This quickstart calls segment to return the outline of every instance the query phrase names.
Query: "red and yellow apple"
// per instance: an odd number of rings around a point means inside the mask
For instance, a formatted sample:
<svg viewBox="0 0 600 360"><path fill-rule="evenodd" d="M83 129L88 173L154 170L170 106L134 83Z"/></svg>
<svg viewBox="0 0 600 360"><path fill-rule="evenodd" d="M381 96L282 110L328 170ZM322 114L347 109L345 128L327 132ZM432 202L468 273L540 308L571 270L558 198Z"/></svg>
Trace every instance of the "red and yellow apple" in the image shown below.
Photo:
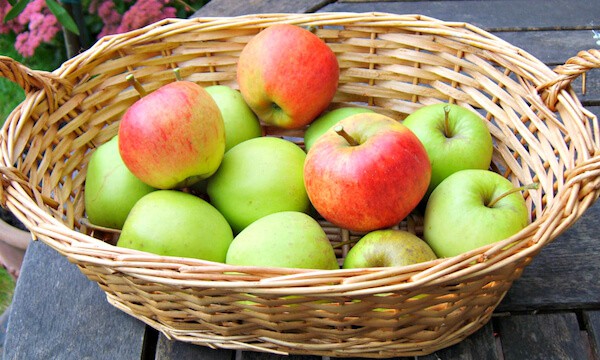
<svg viewBox="0 0 600 360"><path fill-rule="evenodd" d="M366 108L354 107L342 107L326 112L314 120L305 130L304 139L305 151L308 152L316 140L325 132L344 118L358 113L373 112L372 110Z"/></svg>
<svg viewBox="0 0 600 360"><path fill-rule="evenodd" d="M332 223L341 227L358 231L368 231L389 227L401 221L417 206L427 191L431 175L431 166L425 148L416 136L404 125L384 115L373 113L362 113L347 117L323 134L314 144L307 154L304 167L304 175L305 187L312 204L319 214Z"/></svg>
<svg viewBox="0 0 600 360"><path fill-rule="evenodd" d="M119 151L123 161L129 170L139 179L153 187L161 189L170 189L188 186L213 174L219 166L224 155L225 143L225 131L224 122L219 108L211 96L200 86L190 81L176 81L163 86L135 102L123 115L119 128Z"/></svg>
<svg viewBox="0 0 600 360"><path fill-rule="evenodd" d="M278 24L270 26L253 37L246 45L239 56L237 68L237 78L241 94L247 103L263 122L284 128L300 128L310 123L326 109L336 93L339 77L339 67L336 56L326 43L313 33L298 26L287 24Z"/></svg>

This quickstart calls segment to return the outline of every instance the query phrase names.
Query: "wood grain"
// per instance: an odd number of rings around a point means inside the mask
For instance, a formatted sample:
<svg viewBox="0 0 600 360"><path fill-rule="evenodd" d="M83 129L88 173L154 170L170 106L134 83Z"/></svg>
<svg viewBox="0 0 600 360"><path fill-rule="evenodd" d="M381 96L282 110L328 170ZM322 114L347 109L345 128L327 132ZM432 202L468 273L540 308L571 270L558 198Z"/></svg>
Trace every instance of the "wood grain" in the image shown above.
<svg viewBox="0 0 600 360"><path fill-rule="evenodd" d="M515 315L498 319L498 331L505 360L516 360L527 359L531 360L564 359L588 359L588 352L585 342L582 337L576 315L572 313L547 313L549 314L526 315Z"/></svg>

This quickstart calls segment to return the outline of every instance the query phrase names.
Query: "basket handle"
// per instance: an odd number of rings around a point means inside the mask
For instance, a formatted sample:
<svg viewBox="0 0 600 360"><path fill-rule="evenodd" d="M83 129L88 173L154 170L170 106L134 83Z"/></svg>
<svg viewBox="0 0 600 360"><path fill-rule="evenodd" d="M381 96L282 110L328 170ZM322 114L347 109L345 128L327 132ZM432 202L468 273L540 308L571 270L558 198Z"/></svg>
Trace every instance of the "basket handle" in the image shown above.
<svg viewBox="0 0 600 360"><path fill-rule="evenodd" d="M565 64L557 66L553 71L559 75L557 77L537 87L538 92L544 90L548 90L545 96L545 101L548 107L553 111L555 111L555 107L558 101L558 94L569 86L574 79L583 74L582 92L585 94L585 75L587 71L596 68L600 68L600 50L596 49L591 49L589 50L580 51L576 56L572 57L565 62Z"/></svg>
<svg viewBox="0 0 600 360"><path fill-rule="evenodd" d="M58 106L58 100L56 97L57 88L55 84L60 83L65 87L69 93L72 89L72 85L68 80L61 78L57 75L50 72L37 70L32 70L12 58L5 56L0 56L0 76L4 77L16 83L28 94L32 93L38 90L43 90L47 96L49 105L51 111L55 110Z"/></svg>

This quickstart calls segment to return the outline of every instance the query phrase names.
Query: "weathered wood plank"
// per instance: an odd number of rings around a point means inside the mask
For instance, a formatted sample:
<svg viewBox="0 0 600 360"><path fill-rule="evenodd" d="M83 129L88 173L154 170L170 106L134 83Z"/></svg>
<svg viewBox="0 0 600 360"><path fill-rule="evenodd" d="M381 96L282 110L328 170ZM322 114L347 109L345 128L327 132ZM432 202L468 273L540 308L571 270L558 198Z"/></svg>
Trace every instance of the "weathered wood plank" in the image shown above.
<svg viewBox="0 0 600 360"><path fill-rule="evenodd" d="M180 359L178 360L191 359L218 360L234 360L235 351L222 349L216 350L203 346L195 345L179 341L170 340L161 334L159 336L156 348L156 353L155 360L163 360Z"/></svg>
<svg viewBox="0 0 600 360"><path fill-rule="evenodd" d="M589 359L586 342L582 337L577 318L576 313L553 313L549 314L525 315L515 315L508 317L496 317L496 327L502 347L504 360L538 359L542 360L553 359Z"/></svg>
<svg viewBox="0 0 600 360"><path fill-rule="evenodd" d="M526 0L482 1L425 1L391 2L337 2L327 5L325 0L283 1L256 1L242 2L226 0L213 0L198 11L194 16L232 16L253 13L280 12L307 12L320 7L319 11L386 11L400 13L411 13L410 9L421 10L423 14L433 16L437 13L449 16L434 16L449 21L465 21L491 31L500 38L528 52L552 68L565 62L580 51L597 47L592 30L534 30L541 28L548 28L539 24L535 26L526 26L525 22L533 19L529 13L519 10L517 16L496 16L503 7L512 9L535 8L541 16L535 17L556 25L551 28L586 28L583 23L591 26L592 22L587 20L578 25L567 26L557 21L556 16L561 16L568 19L581 18L579 12L585 13L592 17L600 18L600 6L592 7L587 0L577 0L570 3L577 15L564 16L564 10L559 12L560 6L566 6L566 1L537 1L525 4ZM580 99L586 103L600 102L600 71L596 74L591 70L587 81L588 93ZM576 79L573 84L577 94L581 95L581 79ZM499 19L511 19L512 23L503 27L495 23ZM507 29L529 29L529 31L507 31ZM500 9L490 10L492 6Z"/></svg>
<svg viewBox="0 0 600 360"><path fill-rule="evenodd" d="M145 324L115 308L107 302L104 294L96 284L88 280L77 268L64 257L40 241L31 244L27 250L19 280L15 289L4 350L4 359L95 359L100 355L106 359L141 359L145 330Z"/></svg>
<svg viewBox="0 0 600 360"><path fill-rule="evenodd" d="M593 353L596 359L600 359L600 310L594 311L583 311L583 321L588 334L590 341L591 349L592 355Z"/></svg>
<svg viewBox="0 0 600 360"><path fill-rule="evenodd" d="M600 203L596 202L582 217L577 223L566 231L540 252L524 271L520 279L516 280L504 299L498 307L498 311L509 311L529 309L571 309L579 307L587 308L600 306L600 241L598 241L598 229L600 225Z"/></svg>
<svg viewBox="0 0 600 360"><path fill-rule="evenodd" d="M499 355L493 328L491 321L482 328L459 343L450 347L437 351L434 353L427 356L418 357L419 360L459 359L464 360L479 360L483 359L490 360L499 359Z"/></svg>
<svg viewBox="0 0 600 360"><path fill-rule="evenodd" d="M234 1L212 0L196 12L192 17L235 16L251 14L266 13L302 13L313 12L329 2L325 0L258 0Z"/></svg>
<svg viewBox="0 0 600 360"><path fill-rule="evenodd" d="M41 243L34 243L38 255L24 265L21 281L30 285L20 285L14 300L25 304L14 310L7 340L8 349L4 358L96 358L101 349L103 358L140 358L145 325L108 305L96 285L90 282L71 264ZM451 21L465 21L489 30L500 30L496 35L527 51L548 64L561 64L580 49L596 47L590 30L600 17L600 7L592 1L521 0L491 1L434 1L355 3L340 1L329 5L323 0L301 0L233 1L213 0L194 16L232 16L252 13L330 11L382 11L400 13L419 13ZM598 278L598 242L591 242L598 227L598 204L593 212L588 212L580 222L543 251L515 284L500 306L499 311L530 309L598 308L600 288L594 280ZM575 314L561 314L500 316L494 318L504 350L504 358L553 358L568 353L579 359L587 353L581 341ZM283 357L263 353L216 350L168 340L160 334L156 347L156 359L205 358L219 360L276 360ZM448 358L481 359L497 358L493 326L489 324L461 343L423 358L427 359ZM600 71L593 70L588 77L588 95L580 95L579 79L573 84L584 104L600 105ZM585 311L583 317L591 344L600 344L600 311ZM292 356L296 360L319 360L320 357ZM536 31L557 28L586 30L570 31ZM590 110L600 115L600 107L591 105ZM531 31L508 31L527 28ZM600 358L597 346L595 358ZM546 343L557 338L556 342Z"/></svg>
<svg viewBox="0 0 600 360"><path fill-rule="evenodd" d="M348 2L338 1L323 7L318 11L368 12L373 11L403 14L420 14L448 21L467 22L485 29L492 30L554 29L590 29L600 20L600 7L595 1L583 0L504 0L502 1L407 1L385 2Z"/></svg>
<svg viewBox="0 0 600 360"><path fill-rule="evenodd" d="M235 360L321 360L322 358L321 356L303 355L279 355L270 353L247 351L241 351L236 354Z"/></svg>
<svg viewBox="0 0 600 360"><path fill-rule="evenodd" d="M564 30L562 31L541 31L493 32L493 34L513 45L518 47L526 51L544 63L552 66L564 64L570 58L577 55L578 51L592 49L597 47L592 30Z"/></svg>
<svg viewBox="0 0 600 360"><path fill-rule="evenodd" d="M582 78L581 76L576 79L572 82L572 86L579 99L584 105L589 106L600 105L600 69L593 69L587 73L586 85L587 89L586 93L583 95L581 86L582 82ZM600 113L596 112L596 114L600 114Z"/></svg>

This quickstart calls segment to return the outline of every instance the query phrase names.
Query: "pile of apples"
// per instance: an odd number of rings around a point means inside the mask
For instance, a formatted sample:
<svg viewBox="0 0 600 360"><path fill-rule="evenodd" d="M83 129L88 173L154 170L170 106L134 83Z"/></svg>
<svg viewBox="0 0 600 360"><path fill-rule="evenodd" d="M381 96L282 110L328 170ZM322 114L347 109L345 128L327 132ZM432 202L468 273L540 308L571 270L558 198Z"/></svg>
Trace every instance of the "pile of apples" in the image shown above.
<svg viewBox="0 0 600 360"><path fill-rule="evenodd" d="M270 26L252 38L240 54L237 70L238 90L222 85L203 87L180 78L147 94L136 78L128 78L142 96L123 114L116 137L96 149L89 160L84 194L87 217L91 224L121 230L117 245L167 256L189 257L236 265L323 269L399 266L455 255L509 237L528 225L528 212L523 195L510 181L490 170L493 148L492 138L485 122L475 113L458 105L442 103L424 106L400 122L365 108L345 107L327 111L337 90L340 70L335 54L326 43L305 28L284 24ZM329 239L317 220L323 218L334 225L364 234L343 260L338 260ZM419 206L424 208L424 238L394 227ZM304 130L304 148L286 138L264 135L262 125Z"/></svg>

